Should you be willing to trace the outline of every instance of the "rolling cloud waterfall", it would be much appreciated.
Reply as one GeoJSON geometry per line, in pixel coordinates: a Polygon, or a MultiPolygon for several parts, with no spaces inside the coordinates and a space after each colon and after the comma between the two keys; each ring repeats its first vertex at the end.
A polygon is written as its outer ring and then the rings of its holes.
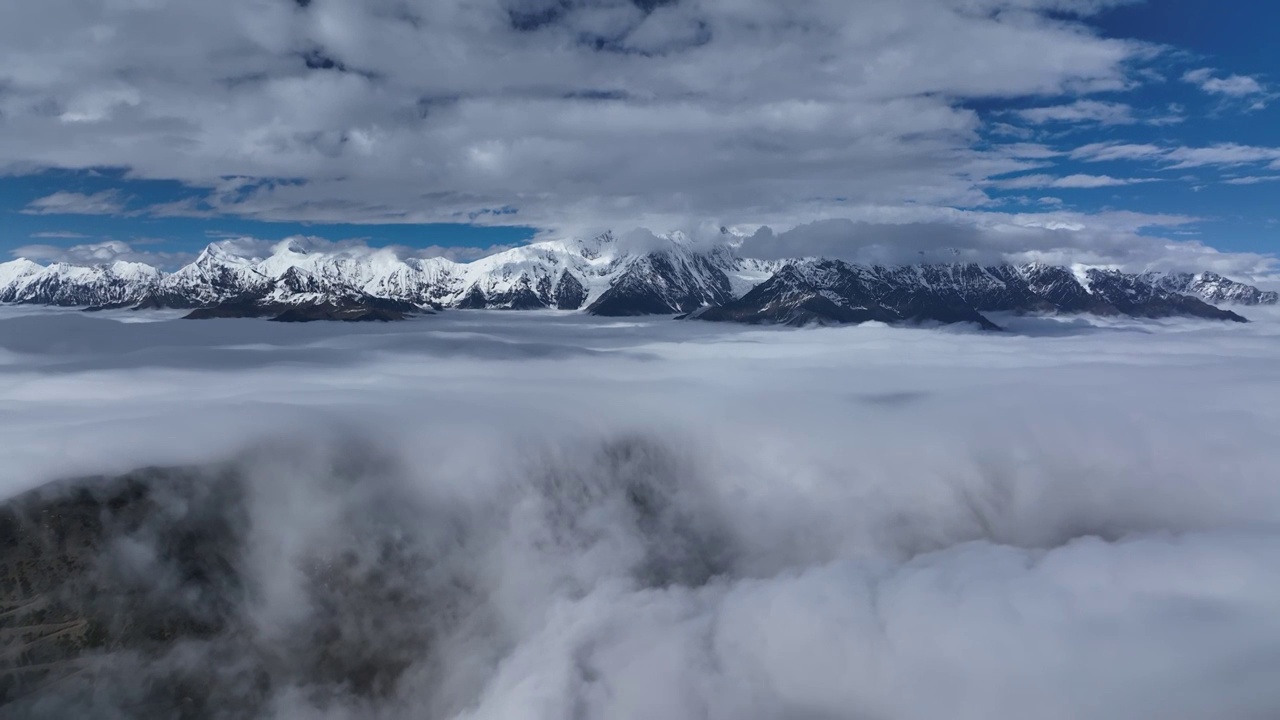
{"type": "Polygon", "coordinates": [[[559,313],[461,313],[376,327],[284,326],[255,321],[137,321],[137,314],[24,311],[0,318],[0,424],[5,440],[3,532],[18,540],[6,563],[26,583],[4,588],[5,606],[65,629],[62,639],[24,649],[48,663],[43,675],[19,674],[6,647],[3,689],[16,717],[367,718],[1000,718],[1263,717],[1280,710],[1273,680],[1280,665],[1280,537],[1278,317],[1259,310],[1251,324],[1005,318],[1009,333],[881,327],[748,330],[666,320],[616,322],[559,313]]]}

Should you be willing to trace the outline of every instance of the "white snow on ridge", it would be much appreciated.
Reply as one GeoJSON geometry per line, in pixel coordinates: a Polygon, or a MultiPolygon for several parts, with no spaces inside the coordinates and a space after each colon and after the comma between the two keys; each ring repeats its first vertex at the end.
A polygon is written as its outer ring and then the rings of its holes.
{"type": "MultiPolygon", "coordinates": [[[[694,247],[684,235],[652,236],[645,253],[632,251],[636,243],[607,233],[593,238],[553,239],[507,250],[468,263],[441,258],[403,258],[390,248],[353,247],[313,251],[294,238],[277,243],[266,256],[256,256],[235,240],[210,244],[189,264],[169,274],[144,264],[120,262],[97,266],[79,266],[57,263],[45,267],[24,258],[0,264],[0,302],[99,305],[104,297],[114,301],[139,301],[151,295],[184,299],[196,304],[214,303],[242,293],[268,292],[275,301],[304,301],[307,297],[329,293],[362,293],[374,297],[420,303],[456,304],[477,290],[488,298],[507,298],[525,290],[547,299],[566,274],[582,286],[585,307],[603,295],[623,273],[653,252],[664,252],[676,266],[691,273],[697,286],[712,286],[713,280],[701,277],[708,270],[694,261],[694,247]]],[[[729,247],[723,252],[711,253],[715,269],[731,274],[731,284],[743,292],[768,275],[768,266],[739,260],[729,247]]]]}
{"type": "MultiPolygon", "coordinates": [[[[789,263],[740,257],[741,238],[727,233],[719,244],[699,244],[680,232],[661,235],[637,231],[619,236],[609,232],[590,238],[550,239],[506,250],[467,263],[441,258],[402,257],[393,249],[362,246],[311,249],[303,239],[288,239],[272,246],[269,253],[256,252],[251,244],[233,240],[211,243],[189,264],[169,274],[142,263],[121,262],[87,267],[60,263],[43,266],[24,258],[0,264],[0,302],[76,306],[130,304],[154,299],[152,306],[183,307],[210,305],[248,295],[280,303],[306,303],[336,296],[366,296],[425,305],[502,307],[561,306],[577,308],[589,307],[615,286],[628,289],[646,288],[661,298],[687,306],[689,296],[706,303],[741,297],[789,263]]],[[[858,276],[872,282],[931,286],[939,283],[952,289],[975,292],[1004,286],[988,269],[960,265],[899,268],[853,267],[858,276]]],[[[1276,304],[1280,297],[1211,273],[1197,275],[1148,273],[1135,277],[1164,291],[1196,296],[1213,303],[1276,304]]],[[[1074,265],[1068,271],[1090,293],[1089,267],[1074,265]]],[[[814,273],[822,261],[815,259],[794,263],[805,273],[814,273]]],[[[1037,265],[1019,268],[1024,276],[1037,265]]]]}

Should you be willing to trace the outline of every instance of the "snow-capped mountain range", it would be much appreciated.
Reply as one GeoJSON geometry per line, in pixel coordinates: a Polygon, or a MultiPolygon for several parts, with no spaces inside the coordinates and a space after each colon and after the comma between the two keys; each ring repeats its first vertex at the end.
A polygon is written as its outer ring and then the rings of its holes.
{"type": "Polygon", "coordinates": [[[263,316],[285,319],[392,319],[408,313],[444,308],[580,310],[603,316],[686,314],[703,319],[755,322],[966,321],[992,326],[981,313],[991,311],[1123,314],[1145,317],[1185,315],[1234,320],[1244,318],[1210,304],[1276,304],[1278,295],[1212,274],[1126,274],[1115,271],[1032,265],[935,264],[899,267],[857,266],[834,260],[765,261],[740,256],[735,240],[703,246],[676,232],[642,248],[607,233],[590,239],[550,240],[512,249],[465,264],[442,258],[403,258],[390,249],[349,248],[316,252],[297,241],[283,241],[262,257],[247,256],[233,243],[213,243],[189,264],[169,274],[148,265],[121,261],[102,265],[40,264],[23,259],[0,264],[0,302],[66,306],[192,309],[194,317],[263,316]]]}

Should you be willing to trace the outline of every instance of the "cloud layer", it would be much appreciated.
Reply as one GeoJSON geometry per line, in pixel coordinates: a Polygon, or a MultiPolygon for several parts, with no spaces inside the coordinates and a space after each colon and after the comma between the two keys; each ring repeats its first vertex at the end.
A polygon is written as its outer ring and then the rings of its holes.
{"type": "MultiPolygon", "coordinates": [[[[55,0],[0,10],[0,168],[127,166],[131,177],[176,179],[209,188],[208,198],[152,209],[163,214],[237,213],[253,217],[343,221],[464,220],[529,223],[544,228],[626,221],[671,229],[696,220],[793,223],[861,205],[969,205],[985,200],[973,181],[1022,168],[1025,162],[1000,150],[975,150],[981,120],[960,101],[1124,88],[1130,61],[1150,51],[1141,44],[1096,36],[1075,20],[1120,1],[1014,0],[822,0],[785,4],[731,0],[377,0],[373,2],[238,0],[222,3],[55,0]],[[519,216],[484,214],[512,205],[519,216]]],[[[117,197],[63,193],[33,204],[31,212],[98,212],[116,206],[117,197]]],[[[1075,108],[1093,116],[1103,104],[1075,108]]]]}
{"type": "MultiPolygon", "coordinates": [[[[233,594],[240,631],[177,645],[160,658],[117,656],[96,695],[66,684],[46,708],[105,717],[115,701],[125,717],[147,681],[193,676],[246,716],[277,718],[645,718],[1001,718],[1260,717],[1280,710],[1274,685],[1280,574],[1277,570],[1278,318],[1264,313],[1250,326],[1015,319],[1002,335],[870,327],[810,331],[748,331],[691,323],[605,323],[563,315],[454,314],[386,327],[280,326],[249,321],[130,323],[68,313],[0,319],[0,429],[6,439],[0,481],[9,495],[43,479],[160,464],[228,461],[243,478],[243,551],[232,564],[246,585],[233,594]],[[349,679],[368,661],[391,683],[375,693],[349,679]]],[[[134,570],[162,588],[174,571],[143,530],[119,548],[134,570]]],[[[193,505],[177,497],[168,518],[193,505]]]]}

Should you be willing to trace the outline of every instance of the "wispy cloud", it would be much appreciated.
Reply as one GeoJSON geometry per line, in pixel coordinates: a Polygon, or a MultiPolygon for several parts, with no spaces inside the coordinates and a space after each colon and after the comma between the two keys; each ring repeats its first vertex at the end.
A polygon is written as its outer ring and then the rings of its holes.
{"type": "Polygon", "coordinates": [[[1026,109],[1017,111],[1016,115],[1026,121],[1034,124],[1057,123],[1075,123],[1088,122],[1106,125],[1115,125],[1132,124],[1137,122],[1132,107],[1123,103],[1079,100],[1070,104],[1026,109]]]}
{"type": "Polygon", "coordinates": [[[91,194],[63,191],[59,191],[32,201],[22,210],[22,214],[39,215],[77,214],[82,215],[116,215],[125,213],[127,200],[119,190],[111,189],[91,194]]]}
{"type": "Polygon", "coordinates": [[[1234,74],[1221,77],[1216,76],[1216,71],[1210,68],[1202,68],[1189,71],[1183,75],[1183,81],[1197,86],[1207,93],[1237,98],[1266,93],[1266,87],[1254,77],[1234,74]]]}
{"type": "Polygon", "coordinates": [[[1093,124],[1106,126],[1129,125],[1137,124],[1164,125],[1176,124],[1184,119],[1178,107],[1170,107],[1165,114],[1140,114],[1131,106],[1124,103],[1089,100],[1081,99],[1069,104],[1024,109],[1016,111],[1015,115],[1024,121],[1035,125],[1056,124],[1093,124]]]}
{"type": "Polygon", "coordinates": [[[29,236],[33,239],[84,239],[90,236],[79,233],[67,231],[45,231],[33,233],[29,236]]]}
{"type": "Polygon", "coordinates": [[[1172,169],[1192,168],[1215,165],[1220,166],[1236,166],[1261,163],[1270,163],[1274,166],[1280,166],[1280,147],[1261,147],[1228,143],[1199,148],[1181,147],[1172,149],[1165,155],[1165,159],[1174,162],[1172,169]]]}
{"type": "Polygon", "coordinates": [[[1150,144],[1096,143],[1078,147],[1071,154],[1072,159],[1095,162],[1148,160],[1168,164],[1168,169],[1185,169],[1210,166],[1237,166],[1267,163],[1274,169],[1280,169],[1280,147],[1251,146],[1232,143],[1224,143],[1202,147],[1161,146],[1150,144]]]}
{"type": "Polygon", "coordinates": [[[1164,148],[1150,144],[1137,144],[1104,142],[1084,145],[1071,152],[1071,159],[1103,162],[1107,161],[1138,160],[1159,158],[1168,151],[1164,148]]]}
{"type": "Polygon", "coordinates": [[[1226,184],[1233,185],[1251,185],[1271,182],[1280,181],[1280,174],[1273,176],[1249,176],[1229,178],[1222,181],[1226,184]]]}
{"type": "Polygon", "coordinates": [[[1120,178],[1104,175],[1074,174],[1060,177],[1044,174],[1036,174],[1017,177],[993,182],[992,186],[1004,189],[1029,189],[1046,188],[1069,189],[1087,189],[1124,186],[1143,183],[1156,182],[1158,178],[1120,178]]]}

